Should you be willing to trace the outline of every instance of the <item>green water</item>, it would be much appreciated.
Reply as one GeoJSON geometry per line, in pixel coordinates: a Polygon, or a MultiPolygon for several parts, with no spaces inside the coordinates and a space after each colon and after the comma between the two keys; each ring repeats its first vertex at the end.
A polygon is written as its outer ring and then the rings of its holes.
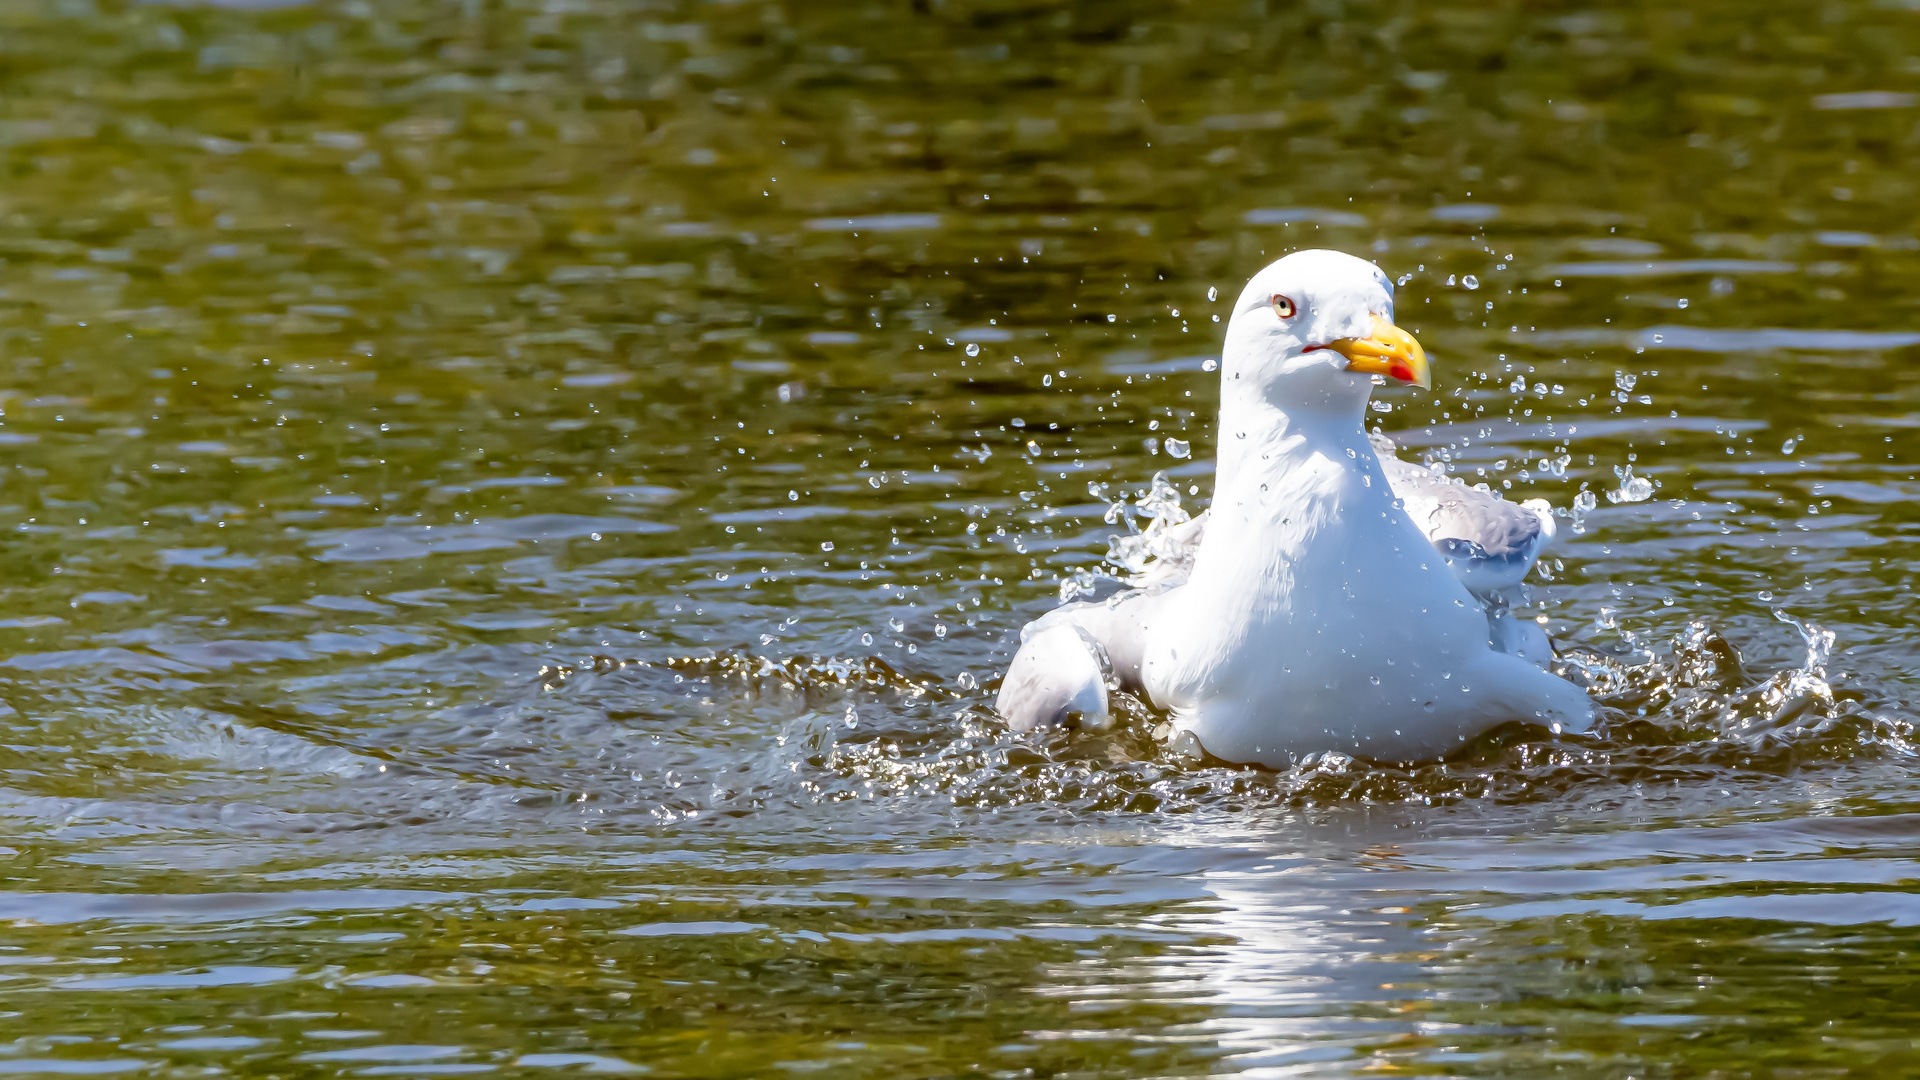
{"type": "Polygon", "coordinates": [[[0,821],[0,1074],[332,1076],[628,1072],[663,1077],[1896,1076],[1920,1070],[1911,1000],[1920,971],[1920,829],[1912,623],[1920,440],[1920,11],[1907,4],[975,3],[350,3],[248,6],[0,2],[0,821]],[[1594,502],[1535,577],[1541,606],[1610,711],[1593,738],[1501,731],[1452,762],[1401,769],[1316,759],[1283,774],[1194,765],[1166,751],[1142,717],[1109,737],[1012,738],[987,707],[1017,629],[1106,551],[1108,499],[1166,470],[1195,510],[1210,494],[1217,314],[1265,261],[1305,245],[1363,253],[1401,281],[1398,316],[1435,358],[1436,390],[1383,392],[1374,419],[1407,450],[1520,498],[1594,502]],[[1654,497],[1619,501],[1629,464],[1654,497]]]}

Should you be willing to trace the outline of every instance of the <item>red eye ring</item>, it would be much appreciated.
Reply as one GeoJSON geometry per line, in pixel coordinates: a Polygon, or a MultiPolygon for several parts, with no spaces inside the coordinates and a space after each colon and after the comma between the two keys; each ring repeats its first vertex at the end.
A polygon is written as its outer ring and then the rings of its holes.
{"type": "Polygon", "coordinates": [[[1275,294],[1272,298],[1271,304],[1277,316],[1282,319],[1292,318],[1296,311],[1296,305],[1290,298],[1280,294],[1275,294]]]}

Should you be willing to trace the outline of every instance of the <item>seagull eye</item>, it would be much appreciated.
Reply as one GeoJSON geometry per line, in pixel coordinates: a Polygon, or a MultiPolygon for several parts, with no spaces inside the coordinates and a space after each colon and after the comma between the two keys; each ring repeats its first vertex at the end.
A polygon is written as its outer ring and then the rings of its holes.
{"type": "Polygon", "coordinates": [[[1291,299],[1283,295],[1275,294],[1272,299],[1272,307],[1278,317],[1282,319],[1291,318],[1296,312],[1296,306],[1291,299]]]}

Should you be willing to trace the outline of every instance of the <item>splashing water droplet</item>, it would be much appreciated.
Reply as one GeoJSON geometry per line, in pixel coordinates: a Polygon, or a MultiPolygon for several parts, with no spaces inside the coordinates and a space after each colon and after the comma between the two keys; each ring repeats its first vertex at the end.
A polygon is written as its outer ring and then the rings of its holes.
{"type": "Polygon", "coordinates": [[[1042,380],[1043,386],[1051,386],[1053,379],[1053,375],[1049,374],[1048,375],[1044,375],[1042,380]]]}
{"type": "Polygon", "coordinates": [[[871,646],[874,640],[872,633],[863,633],[861,637],[861,643],[865,646],[871,646]]]}
{"type": "Polygon", "coordinates": [[[1461,284],[1469,290],[1477,290],[1480,284],[1476,276],[1469,274],[1462,279],[1461,284]]]}
{"type": "Polygon", "coordinates": [[[1211,302],[1217,300],[1217,289],[1210,286],[1207,291],[1207,299],[1211,302]]]}
{"type": "Polygon", "coordinates": [[[1115,323],[1117,320],[1117,314],[1108,314],[1105,319],[1109,323],[1115,323]]]}
{"type": "Polygon", "coordinates": [[[834,543],[831,541],[823,541],[820,546],[823,552],[830,552],[834,550],[834,543]]]}
{"type": "Polygon", "coordinates": [[[1654,489],[1652,482],[1646,478],[1634,476],[1631,465],[1615,466],[1614,470],[1620,481],[1620,488],[1606,494],[1610,503],[1633,503],[1645,501],[1652,496],[1654,489]]]}
{"type": "Polygon", "coordinates": [[[1169,437],[1164,441],[1163,448],[1170,457],[1181,459],[1187,458],[1191,450],[1189,441],[1169,437]]]}
{"type": "Polygon", "coordinates": [[[1202,366],[1202,370],[1206,372],[1211,372],[1217,370],[1219,366],[1218,361],[1210,358],[1203,362],[1202,366]]]}
{"type": "Polygon", "coordinates": [[[970,357],[975,357],[979,355],[980,349],[978,343],[969,343],[966,347],[965,352],[970,357]]]}

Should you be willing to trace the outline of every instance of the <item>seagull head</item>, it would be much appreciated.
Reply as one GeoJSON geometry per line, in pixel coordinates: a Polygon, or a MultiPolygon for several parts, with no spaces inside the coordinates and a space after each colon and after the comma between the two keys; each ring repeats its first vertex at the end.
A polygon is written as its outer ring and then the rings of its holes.
{"type": "Polygon", "coordinates": [[[1222,363],[1223,400],[1257,398],[1288,411],[1305,410],[1360,413],[1373,385],[1386,379],[1430,388],[1430,372],[1420,343],[1393,323],[1393,286],[1385,274],[1371,262],[1340,252],[1315,248],[1290,254],[1265,267],[1248,282],[1231,313],[1222,363]]]}

